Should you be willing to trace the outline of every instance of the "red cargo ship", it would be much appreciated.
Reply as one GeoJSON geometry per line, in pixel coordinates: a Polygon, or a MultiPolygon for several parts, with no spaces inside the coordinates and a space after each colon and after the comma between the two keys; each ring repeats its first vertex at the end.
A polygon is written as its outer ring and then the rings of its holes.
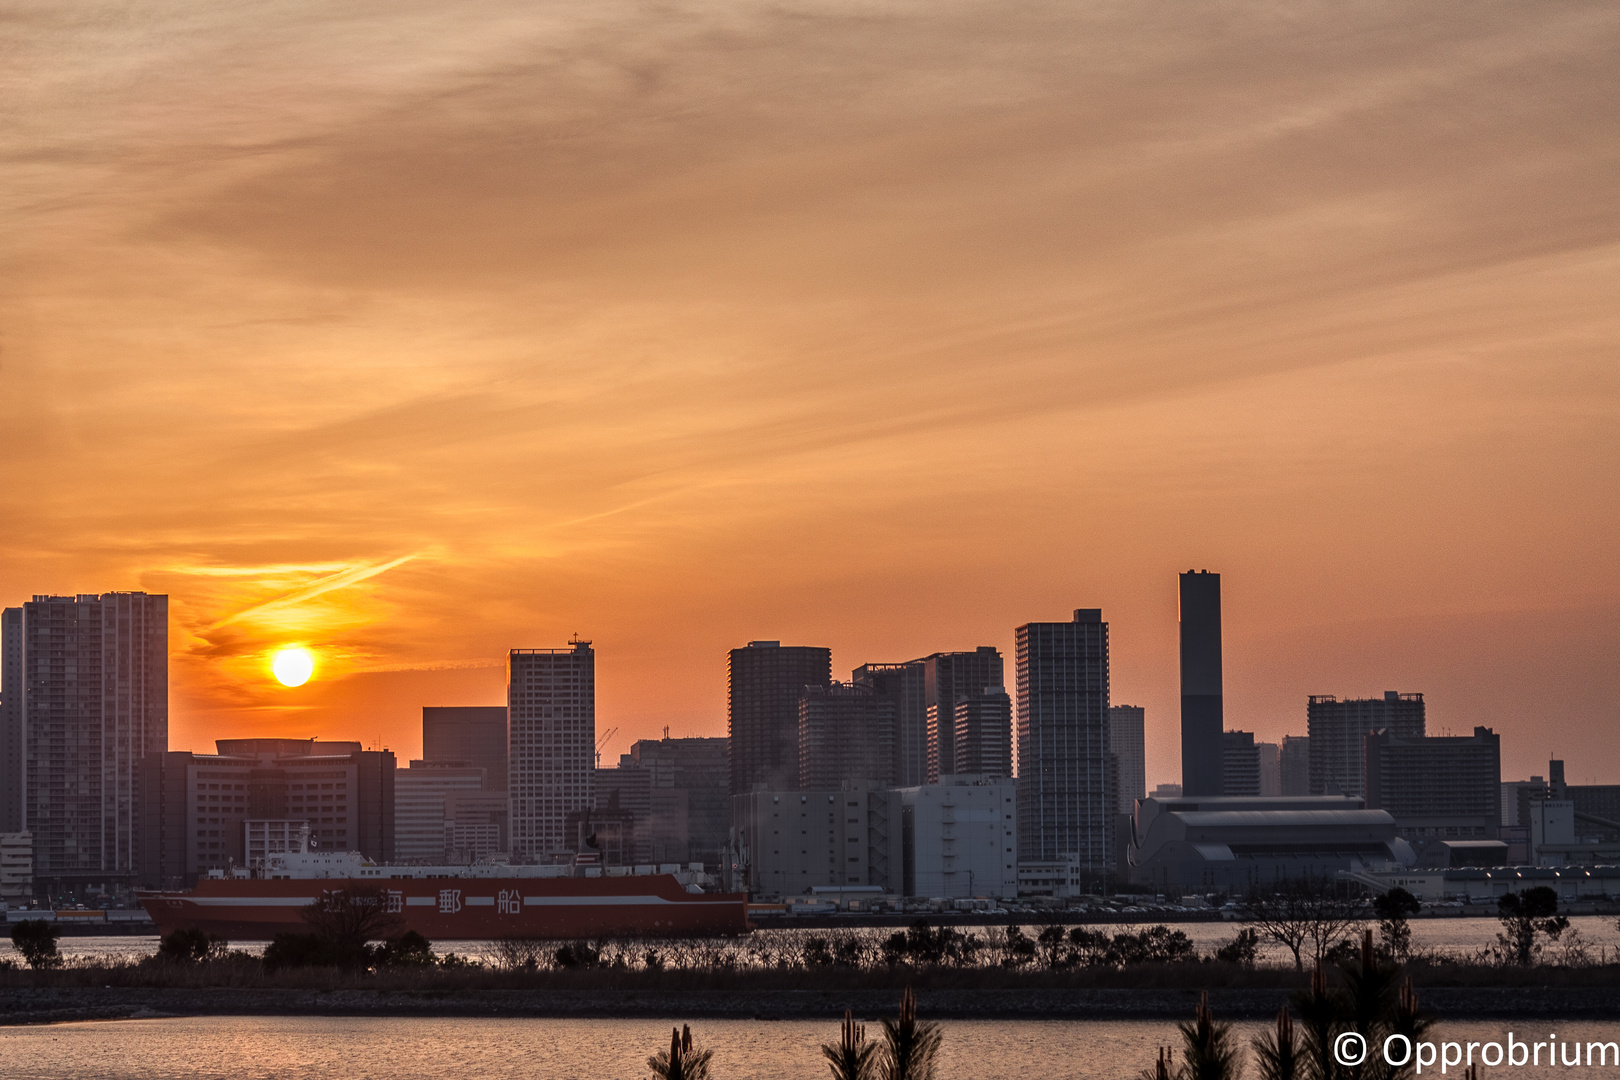
{"type": "Polygon", "coordinates": [[[181,927],[202,929],[229,940],[268,940],[280,931],[304,932],[301,910],[325,893],[378,890],[405,926],[435,940],[566,939],[605,936],[719,936],[746,933],[746,894],[703,893],[701,870],[673,867],[540,866],[493,864],[462,866],[396,866],[371,864],[357,853],[292,852],[268,856],[262,870],[203,878],[194,889],[182,891],[142,890],[137,895],[162,934],[181,927]]]}

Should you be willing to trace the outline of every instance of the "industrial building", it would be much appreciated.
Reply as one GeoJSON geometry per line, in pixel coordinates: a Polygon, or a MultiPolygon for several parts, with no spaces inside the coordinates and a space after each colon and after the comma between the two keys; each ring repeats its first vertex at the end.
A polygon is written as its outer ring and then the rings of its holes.
{"type": "Polygon", "coordinates": [[[1159,889],[1246,891],[1288,879],[1330,877],[1342,871],[1411,866],[1416,859],[1410,847],[1397,837],[1394,818],[1387,811],[1366,809],[1361,798],[1327,797],[1146,799],[1139,802],[1131,824],[1131,844],[1127,859],[1131,883],[1159,889]]]}
{"type": "Polygon", "coordinates": [[[743,862],[746,888],[759,900],[805,895],[818,886],[874,886],[892,894],[903,890],[903,846],[900,796],[893,790],[851,784],[835,790],[758,790],[730,797],[732,818],[737,824],[739,854],[743,862]]]}
{"type": "Polygon", "coordinates": [[[902,810],[903,856],[903,889],[905,896],[949,899],[973,897],[1011,898],[1019,894],[1016,849],[1016,781],[998,776],[944,776],[939,784],[897,790],[902,810]]]}

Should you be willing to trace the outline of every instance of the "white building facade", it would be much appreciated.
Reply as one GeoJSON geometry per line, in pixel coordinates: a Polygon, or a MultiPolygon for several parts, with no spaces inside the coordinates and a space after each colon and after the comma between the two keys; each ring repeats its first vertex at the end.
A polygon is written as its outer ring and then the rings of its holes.
{"type": "Polygon", "coordinates": [[[1014,897],[1018,894],[1016,809],[1017,781],[997,776],[962,775],[941,777],[941,783],[900,790],[906,896],[926,898],[1014,897]]]}
{"type": "Polygon", "coordinates": [[[574,641],[568,649],[512,649],[509,658],[509,786],[512,858],[519,861],[549,861],[575,851],[578,839],[568,835],[567,815],[584,811],[591,807],[595,730],[594,697],[594,653],[588,641],[574,641]]]}

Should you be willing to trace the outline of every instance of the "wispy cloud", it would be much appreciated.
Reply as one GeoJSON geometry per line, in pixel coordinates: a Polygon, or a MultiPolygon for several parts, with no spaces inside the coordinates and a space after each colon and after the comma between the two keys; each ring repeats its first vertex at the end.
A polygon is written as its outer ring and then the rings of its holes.
{"type": "Polygon", "coordinates": [[[203,628],[199,633],[207,633],[247,619],[294,607],[320,596],[364,581],[418,558],[419,552],[383,562],[351,567],[324,577],[308,585],[270,600],[242,609],[203,628]]]}

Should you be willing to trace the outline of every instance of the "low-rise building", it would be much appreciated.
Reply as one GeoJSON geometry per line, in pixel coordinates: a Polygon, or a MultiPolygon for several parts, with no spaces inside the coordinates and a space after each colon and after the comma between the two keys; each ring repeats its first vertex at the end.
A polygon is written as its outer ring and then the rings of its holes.
{"type": "Polygon", "coordinates": [[[1328,878],[1342,871],[1412,865],[1415,860],[1411,847],[1397,837],[1394,818],[1386,811],[1366,809],[1362,799],[1339,796],[1292,798],[1185,798],[1161,801],[1152,798],[1139,802],[1132,823],[1128,861],[1131,883],[1165,889],[1244,891],[1292,878],[1328,878]]]}
{"type": "Polygon", "coordinates": [[[1089,874],[1077,858],[1070,858],[1053,862],[1021,862],[1017,864],[1018,896],[1033,899],[1046,898],[1065,901],[1087,894],[1087,877],[1095,884],[1096,874],[1089,874]]]}

